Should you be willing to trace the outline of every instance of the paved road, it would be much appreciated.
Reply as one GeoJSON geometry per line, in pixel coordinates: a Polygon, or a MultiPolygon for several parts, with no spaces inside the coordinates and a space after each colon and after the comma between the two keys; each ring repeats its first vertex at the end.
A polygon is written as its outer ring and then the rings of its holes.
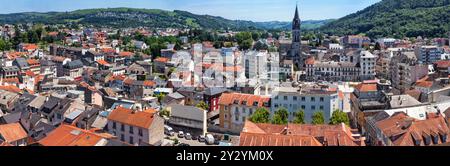
{"type": "Polygon", "coordinates": [[[189,144],[191,146],[218,146],[216,145],[208,145],[204,142],[200,142],[197,140],[187,140],[184,138],[178,138],[176,135],[169,138],[174,139],[175,139],[175,138],[179,140],[179,143],[189,144]]]}

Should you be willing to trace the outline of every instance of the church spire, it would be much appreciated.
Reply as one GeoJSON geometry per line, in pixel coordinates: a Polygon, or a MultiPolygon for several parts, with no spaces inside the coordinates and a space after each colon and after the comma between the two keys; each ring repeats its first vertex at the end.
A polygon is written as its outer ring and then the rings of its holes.
{"type": "Polygon", "coordinates": [[[293,20],[293,24],[291,25],[293,25],[292,29],[295,30],[300,30],[301,21],[299,17],[298,6],[297,4],[296,6],[295,15],[293,20]]]}

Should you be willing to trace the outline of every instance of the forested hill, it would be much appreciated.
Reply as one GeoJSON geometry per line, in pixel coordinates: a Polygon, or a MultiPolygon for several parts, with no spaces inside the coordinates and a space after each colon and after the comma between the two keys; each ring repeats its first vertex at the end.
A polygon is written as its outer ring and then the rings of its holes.
{"type": "Polygon", "coordinates": [[[362,33],[372,37],[382,37],[386,36],[395,37],[414,37],[418,36],[433,37],[443,37],[447,36],[446,33],[450,31],[450,0],[382,0],[382,1],[353,14],[351,14],[342,18],[331,22],[321,27],[320,30],[324,32],[336,35],[358,34],[362,33]]]}
{"type": "MultiPolygon", "coordinates": [[[[246,30],[251,29],[283,29],[289,26],[290,22],[256,22],[240,20],[231,20],[215,16],[194,14],[189,12],[176,10],[174,11],[168,11],[156,9],[115,8],[109,8],[105,9],[92,9],[78,10],[70,12],[58,12],[38,13],[34,12],[22,13],[4,14],[0,15],[0,24],[36,23],[51,24],[70,24],[72,23],[99,26],[106,26],[118,28],[123,28],[145,26],[149,27],[164,28],[172,27],[173,28],[195,28],[218,29],[246,30]]],[[[322,21],[307,21],[303,23],[305,28],[317,28],[325,23],[322,21]]]]}

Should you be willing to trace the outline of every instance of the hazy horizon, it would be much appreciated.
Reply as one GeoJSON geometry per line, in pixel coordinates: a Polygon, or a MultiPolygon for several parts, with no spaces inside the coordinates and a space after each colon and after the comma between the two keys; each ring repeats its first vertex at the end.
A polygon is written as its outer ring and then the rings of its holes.
{"type": "MultiPolygon", "coordinates": [[[[37,12],[41,13],[52,12],[65,12],[85,9],[106,8],[116,8],[123,7],[128,8],[151,9],[158,9],[170,11],[177,10],[187,11],[195,14],[204,15],[219,16],[227,19],[236,20],[247,20],[257,22],[279,21],[283,22],[292,20],[295,8],[296,0],[250,0],[246,1],[226,0],[213,0],[209,1],[193,0],[129,0],[125,1],[115,0],[97,0],[93,1],[87,0],[66,0],[62,1],[58,0],[3,0],[4,4],[10,5],[0,5],[0,14],[10,14],[28,12],[37,12]]],[[[322,0],[318,1],[312,0],[303,0],[298,2],[300,16],[302,20],[316,20],[337,19],[358,11],[363,9],[381,0],[322,0]]]]}

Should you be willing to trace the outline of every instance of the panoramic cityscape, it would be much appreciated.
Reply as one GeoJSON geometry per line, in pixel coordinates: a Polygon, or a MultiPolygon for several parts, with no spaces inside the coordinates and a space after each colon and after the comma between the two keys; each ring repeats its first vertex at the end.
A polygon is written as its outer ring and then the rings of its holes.
{"type": "Polygon", "coordinates": [[[4,9],[0,17],[0,146],[255,146],[259,147],[292,146],[449,146],[450,128],[450,0],[392,0],[350,1],[344,0],[317,2],[317,5],[330,10],[319,16],[310,6],[315,2],[290,0],[237,2],[221,0],[208,2],[188,0],[172,7],[173,1],[151,3],[146,1],[124,2],[99,1],[90,3],[84,0],[66,7],[61,4],[46,9],[46,4],[54,1],[46,0],[35,8],[24,5],[30,0],[18,0],[13,9],[4,9]],[[222,6],[231,12],[236,8],[236,13],[230,14],[216,10],[222,6]],[[326,7],[328,3],[336,3],[336,8],[326,7]],[[255,10],[268,10],[260,15],[255,10]]]}

